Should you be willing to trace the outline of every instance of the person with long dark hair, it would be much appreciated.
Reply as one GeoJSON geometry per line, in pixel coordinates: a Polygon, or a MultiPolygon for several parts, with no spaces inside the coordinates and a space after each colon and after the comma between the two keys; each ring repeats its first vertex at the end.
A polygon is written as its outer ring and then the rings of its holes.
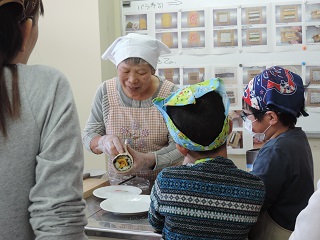
{"type": "Polygon", "coordinates": [[[85,203],[82,198],[82,189],[83,155],[80,125],[72,92],[69,84],[65,76],[57,70],[50,67],[37,65],[26,65],[38,39],[38,18],[44,13],[42,0],[0,0],[0,182],[0,239],[28,240],[33,239],[81,240],[87,238],[84,233],[86,218],[84,213],[85,203]]]}

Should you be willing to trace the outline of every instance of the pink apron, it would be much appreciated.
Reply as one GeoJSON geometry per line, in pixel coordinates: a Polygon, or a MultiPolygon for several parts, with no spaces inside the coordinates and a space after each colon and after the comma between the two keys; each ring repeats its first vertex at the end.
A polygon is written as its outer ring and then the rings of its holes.
{"type": "MultiPolygon", "coordinates": [[[[129,139],[131,148],[144,153],[157,151],[163,147],[168,145],[168,135],[169,133],[161,114],[153,105],[145,108],[134,108],[125,106],[120,99],[116,83],[117,79],[114,78],[106,82],[107,94],[109,105],[109,111],[107,119],[105,121],[106,133],[115,135],[122,139],[129,139]]],[[[168,81],[164,81],[158,94],[157,97],[166,97],[171,93],[174,85],[168,81]]],[[[115,180],[115,184],[123,180],[123,176],[115,173],[115,172],[110,159],[108,162],[108,169],[110,181],[115,180]]],[[[159,171],[151,171],[136,172],[134,175],[145,178],[151,181],[154,181],[159,171]]]]}

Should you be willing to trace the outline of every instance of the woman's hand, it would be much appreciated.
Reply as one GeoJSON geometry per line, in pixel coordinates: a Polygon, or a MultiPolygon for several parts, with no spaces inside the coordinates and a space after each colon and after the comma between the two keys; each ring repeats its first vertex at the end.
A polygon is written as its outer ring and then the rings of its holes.
{"type": "Polygon", "coordinates": [[[134,162],[133,166],[130,171],[125,174],[130,174],[134,172],[144,171],[148,171],[153,169],[156,162],[155,163],[156,158],[154,153],[150,152],[151,153],[142,153],[137,151],[133,149],[128,145],[127,144],[127,149],[129,153],[130,153],[132,157],[134,162]]]}
{"type": "Polygon", "coordinates": [[[117,155],[125,152],[123,145],[124,144],[117,136],[113,135],[104,135],[99,139],[97,149],[108,155],[112,158],[113,158],[117,155]]]}

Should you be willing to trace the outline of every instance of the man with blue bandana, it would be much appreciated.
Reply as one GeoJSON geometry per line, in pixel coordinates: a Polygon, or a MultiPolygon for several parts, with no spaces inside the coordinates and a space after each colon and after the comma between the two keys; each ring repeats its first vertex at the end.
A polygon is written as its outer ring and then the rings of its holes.
{"type": "Polygon", "coordinates": [[[163,169],[157,178],[151,193],[151,203],[149,213],[149,222],[157,232],[162,233],[163,239],[223,239],[227,240],[246,239],[250,228],[256,221],[264,200],[265,192],[264,184],[259,178],[245,171],[238,169],[231,160],[227,159],[226,140],[232,128],[231,122],[228,117],[228,111],[229,103],[222,80],[216,78],[182,88],[164,99],[160,98],[154,99],[154,103],[163,116],[170,133],[176,143],[177,148],[185,157],[183,166],[171,167],[163,169]]]}

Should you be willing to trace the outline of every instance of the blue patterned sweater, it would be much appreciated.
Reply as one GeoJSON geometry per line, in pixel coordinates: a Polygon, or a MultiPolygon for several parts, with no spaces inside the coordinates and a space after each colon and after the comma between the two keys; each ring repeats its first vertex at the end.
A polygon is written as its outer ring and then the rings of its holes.
{"type": "Polygon", "coordinates": [[[162,233],[164,239],[188,239],[192,240],[203,239],[243,240],[247,237],[250,227],[256,222],[262,205],[264,201],[265,193],[264,185],[260,178],[237,168],[231,160],[222,157],[218,157],[193,165],[185,165],[165,168],[158,176],[151,192],[151,203],[148,217],[150,223],[156,231],[162,233]]]}

